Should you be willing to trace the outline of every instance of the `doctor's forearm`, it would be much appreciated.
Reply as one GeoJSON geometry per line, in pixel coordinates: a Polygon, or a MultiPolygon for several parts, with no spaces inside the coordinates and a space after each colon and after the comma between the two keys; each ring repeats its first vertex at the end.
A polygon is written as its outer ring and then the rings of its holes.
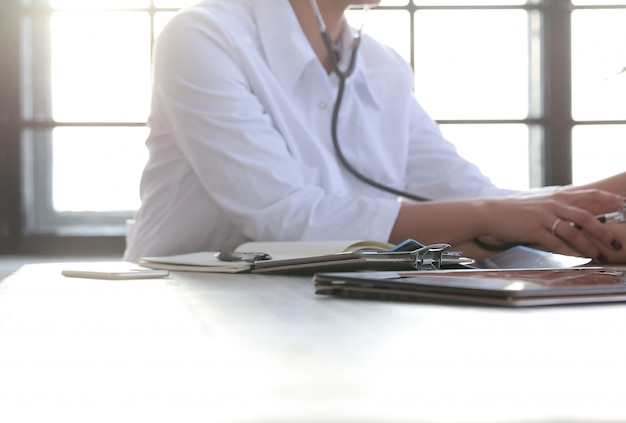
{"type": "Polygon", "coordinates": [[[582,190],[591,188],[606,191],[620,195],[626,196],[626,172],[623,172],[604,179],[593,182],[585,185],[577,186],[569,186],[562,188],[568,190],[582,190]]]}
{"type": "Polygon", "coordinates": [[[401,242],[407,238],[413,238],[423,243],[445,243],[456,244],[468,242],[477,237],[487,233],[487,223],[488,215],[486,211],[487,206],[485,201],[479,200],[468,201],[462,200],[460,201],[446,201],[422,203],[404,203],[401,207],[394,226],[390,235],[390,242],[395,243],[401,242]]]}

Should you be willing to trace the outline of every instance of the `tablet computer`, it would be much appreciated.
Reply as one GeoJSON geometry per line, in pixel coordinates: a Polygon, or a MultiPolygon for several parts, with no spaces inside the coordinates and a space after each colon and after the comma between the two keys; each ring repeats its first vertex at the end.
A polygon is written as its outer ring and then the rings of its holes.
{"type": "Polygon", "coordinates": [[[626,274],[624,270],[594,267],[584,268],[554,269],[490,270],[427,271],[423,272],[353,272],[319,273],[314,276],[316,294],[358,298],[412,301],[435,300],[515,307],[566,304],[599,303],[626,301],[626,274]]]}

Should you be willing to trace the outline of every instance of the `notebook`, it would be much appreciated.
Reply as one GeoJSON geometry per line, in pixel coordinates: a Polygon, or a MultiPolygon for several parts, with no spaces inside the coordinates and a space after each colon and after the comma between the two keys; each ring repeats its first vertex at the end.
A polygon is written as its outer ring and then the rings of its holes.
{"type": "Polygon", "coordinates": [[[626,301],[626,272],[617,268],[584,267],[564,269],[476,270],[413,272],[324,272],[314,275],[316,294],[355,298],[412,301],[437,301],[479,304],[512,307],[537,306],[567,304],[601,303],[626,301]]]}
{"type": "Polygon", "coordinates": [[[435,244],[421,247],[411,251],[401,251],[396,245],[377,241],[347,241],[250,242],[242,244],[232,252],[221,253],[209,251],[162,257],[144,257],[139,261],[143,267],[176,271],[216,272],[229,273],[249,272],[260,273],[312,274],[316,271],[394,270],[429,269],[441,267],[449,268],[474,262],[474,260],[462,256],[461,252],[449,251],[450,244],[435,244]],[[232,257],[266,255],[269,259],[247,261],[235,260],[221,260],[222,253],[232,257]]]}
{"type": "MultiPolygon", "coordinates": [[[[272,260],[266,260],[270,266],[290,265],[289,260],[304,261],[314,261],[312,257],[338,254],[344,259],[348,258],[347,253],[356,254],[362,251],[386,251],[393,247],[393,244],[371,240],[340,240],[338,241],[318,241],[250,242],[239,245],[234,251],[235,253],[250,252],[262,252],[271,256],[272,260]]],[[[164,269],[174,271],[213,272],[228,273],[250,272],[256,263],[246,261],[223,261],[218,258],[218,251],[203,251],[178,255],[154,257],[141,257],[140,264],[145,267],[155,269],[164,269]]]]}

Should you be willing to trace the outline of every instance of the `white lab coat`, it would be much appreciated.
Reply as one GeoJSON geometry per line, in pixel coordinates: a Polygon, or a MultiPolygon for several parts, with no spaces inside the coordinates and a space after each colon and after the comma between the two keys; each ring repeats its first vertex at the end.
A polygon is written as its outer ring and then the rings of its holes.
{"type": "MultiPolygon", "coordinates": [[[[155,51],[153,99],[150,120],[151,132],[146,143],[150,154],[141,183],[142,204],[129,231],[125,258],[136,262],[141,256],[177,254],[195,251],[230,249],[247,240],[388,239],[399,209],[398,199],[356,179],[337,161],[330,135],[331,116],[339,78],[326,73],[305,37],[287,0],[207,0],[178,14],[162,32],[155,51]]],[[[357,169],[378,182],[434,199],[444,199],[504,195],[512,191],[498,189],[472,164],[460,157],[412,95],[413,80],[410,68],[395,51],[364,35],[355,72],[348,80],[339,120],[338,136],[346,157],[357,169]]],[[[348,60],[352,30],[346,26],[342,66],[348,60]]]]}

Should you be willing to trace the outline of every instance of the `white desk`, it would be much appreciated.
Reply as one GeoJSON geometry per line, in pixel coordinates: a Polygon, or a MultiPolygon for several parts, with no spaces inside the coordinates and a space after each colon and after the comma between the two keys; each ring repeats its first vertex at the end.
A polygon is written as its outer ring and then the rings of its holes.
{"type": "Polygon", "coordinates": [[[0,284],[0,422],[22,421],[141,422],[266,422],[270,423],[378,422],[626,422],[626,341],[626,304],[520,309],[353,300],[316,296],[311,279],[281,276],[174,273],[169,280],[109,281],[65,278],[60,275],[62,264],[28,265],[0,284]]]}

